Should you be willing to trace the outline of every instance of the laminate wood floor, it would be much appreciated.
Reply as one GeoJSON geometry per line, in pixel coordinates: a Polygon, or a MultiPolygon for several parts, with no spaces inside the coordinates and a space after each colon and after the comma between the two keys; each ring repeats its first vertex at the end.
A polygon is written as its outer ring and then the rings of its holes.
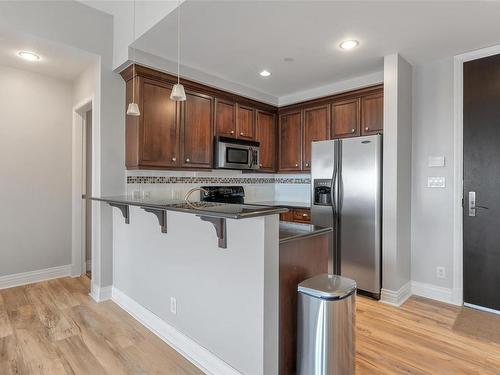
{"type": "MultiPolygon", "coordinates": [[[[197,368],[127,314],[111,301],[97,304],[88,296],[89,280],[85,276],[77,279],[65,278],[15,288],[0,290],[0,374],[43,375],[74,374],[160,374],[185,375],[202,374],[197,368]]],[[[357,374],[500,374],[500,344],[454,330],[454,323],[461,312],[461,308],[413,296],[399,309],[362,297],[357,297],[357,374]]]]}

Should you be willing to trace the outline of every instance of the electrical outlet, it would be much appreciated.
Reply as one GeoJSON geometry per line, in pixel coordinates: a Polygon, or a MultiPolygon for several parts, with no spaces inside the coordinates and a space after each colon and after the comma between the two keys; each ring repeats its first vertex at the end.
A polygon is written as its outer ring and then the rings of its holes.
{"type": "Polygon", "coordinates": [[[176,315],[177,306],[176,299],[175,297],[171,297],[170,302],[170,310],[172,314],[176,315]]]}
{"type": "Polygon", "coordinates": [[[446,274],[445,267],[441,266],[438,266],[436,269],[436,276],[439,278],[446,278],[446,274]]]}
{"type": "Polygon", "coordinates": [[[133,199],[140,199],[141,197],[141,191],[133,191],[133,199]]]}
{"type": "Polygon", "coordinates": [[[147,199],[151,198],[151,191],[144,191],[144,198],[147,199]]]}

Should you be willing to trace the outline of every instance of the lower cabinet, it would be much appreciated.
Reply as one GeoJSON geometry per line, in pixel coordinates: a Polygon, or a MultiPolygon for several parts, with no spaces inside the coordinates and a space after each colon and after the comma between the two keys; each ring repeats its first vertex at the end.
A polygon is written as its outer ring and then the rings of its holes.
{"type": "Polygon", "coordinates": [[[308,224],[311,222],[310,209],[295,208],[291,208],[288,212],[280,214],[280,220],[283,221],[302,223],[308,224]]]}
{"type": "Polygon", "coordinates": [[[285,375],[296,374],[297,350],[297,298],[297,286],[303,281],[309,278],[328,271],[329,238],[328,234],[309,237],[280,244],[279,249],[279,375],[285,375]]]}

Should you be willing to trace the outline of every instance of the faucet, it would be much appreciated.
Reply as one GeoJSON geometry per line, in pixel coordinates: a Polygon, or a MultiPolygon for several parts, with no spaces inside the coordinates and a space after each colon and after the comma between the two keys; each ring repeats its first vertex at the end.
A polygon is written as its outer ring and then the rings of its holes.
{"type": "Polygon", "coordinates": [[[193,207],[192,202],[189,201],[189,198],[193,192],[194,193],[196,191],[204,192],[207,194],[209,194],[209,192],[205,189],[201,187],[196,187],[191,189],[186,193],[186,194],[184,198],[185,202],[189,205],[193,207]]]}

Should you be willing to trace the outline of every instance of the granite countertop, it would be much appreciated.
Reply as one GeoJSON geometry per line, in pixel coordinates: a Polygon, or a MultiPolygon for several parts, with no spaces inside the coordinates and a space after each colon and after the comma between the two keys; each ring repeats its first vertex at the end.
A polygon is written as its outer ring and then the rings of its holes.
{"type": "Polygon", "coordinates": [[[279,240],[280,244],[287,242],[314,236],[319,235],[325,234],[333,231],[332,227],[323,227],[315,225],[309,224],[305,224],[289,222],[280,222],[279,229],[279,240]]]}
{"type": "Polygon", "coordinates": [[[279,201],[262,201],[260,202],[249,202],[249,204],[255,205],[270,206],[275,207],[296,208],[304,208],[309,209],[312,205],[308,202],[301,202],[279,201]]]}
{"type": "Polygon", "coordinates": [[[246,204],[231,204],[208,202],[193,202],[187,203],[184,201],[178,201],[155,198],[134,198],[130,196],[113,196],[111,197],[89,197],[90,200],[100,201],[112,204],[143,207],[146,208],[189,213],[201,216],[220,218],[241,219],[276,214],[285,213],[289,209],[280,207],[262,205],[246,204]]]}

